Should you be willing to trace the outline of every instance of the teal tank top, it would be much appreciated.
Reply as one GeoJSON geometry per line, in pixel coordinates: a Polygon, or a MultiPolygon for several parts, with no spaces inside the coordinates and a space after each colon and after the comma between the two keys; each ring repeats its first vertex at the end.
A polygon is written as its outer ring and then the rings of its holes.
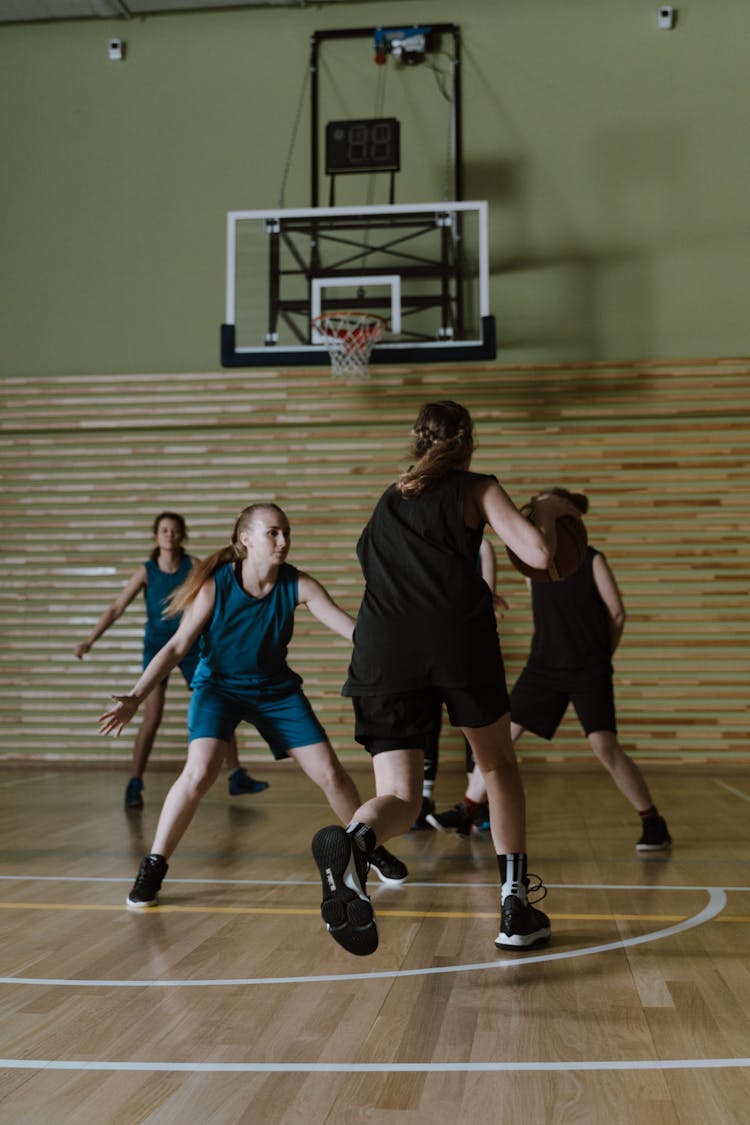
{"type": "Polygon", "coordinates": [[[229,562],[218,568],[214,575],[215,587],[214,611],[201,636],[201,658],[192,684],[193,688],[210,681],[226,690],[237,692],[278,687],[291,688],[299,686],[303,680],[287,666],[287,649],[293,633],[294,615],[298,600],[298,570],[286,562],[281,566],[273,589],[262,598],[255,598],[244,590],[233,563],[229,562]]]}
{"type": "Polygon", "coordinates": [[[176,572],[170,574],[162,571],[155,560],[149,558],[145,563],[147,582],[144,592],[147,616],[144,641],[150,649],[159,649],[175,634],[180,622],[180,616],[164,620],[163,615],[167,599],[188,577],[192,569],[194,560],[189,555],[184,555],[176,572]]]}

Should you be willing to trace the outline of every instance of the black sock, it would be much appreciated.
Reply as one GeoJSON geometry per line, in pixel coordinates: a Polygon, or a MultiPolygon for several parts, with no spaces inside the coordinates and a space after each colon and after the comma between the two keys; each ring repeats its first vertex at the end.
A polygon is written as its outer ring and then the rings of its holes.
{"type": "Polygon", "coordinates": [[[642,811],[639,810],[638,815],[643,819],[650,817],[658,816],[658,810],[655,805],[651,805],[650,807],[642,811]]]}

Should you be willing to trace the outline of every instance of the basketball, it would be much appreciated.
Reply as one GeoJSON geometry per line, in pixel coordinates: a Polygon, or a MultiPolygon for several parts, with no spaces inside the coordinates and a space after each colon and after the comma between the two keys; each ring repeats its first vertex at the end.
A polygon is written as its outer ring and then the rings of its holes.
{"type": "Polygon", "coordinates": [[[556,534],[557,540],[554,563],[554,569],[542,570],[530,567],[515,555],[510,549],[506,547],[509,559],[520,573],[534,581],[545,582],[562,580],[568,577],[577,570],[585,558],[588,541],[587,532],[583,521],[569,515],[563,515],[556,519],[556,534]]]}

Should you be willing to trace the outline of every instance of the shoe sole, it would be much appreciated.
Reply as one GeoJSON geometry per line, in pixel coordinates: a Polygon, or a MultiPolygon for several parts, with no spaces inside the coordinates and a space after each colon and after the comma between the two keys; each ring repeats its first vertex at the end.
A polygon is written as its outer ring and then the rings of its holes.
{"type": "Polygon", "coordinates": [[[131,909],[140,910],[154,907],[158,905],[158,897],[156,897],[151,900],[145,902],[141,901],[133,901],[128,897],[126,900],[126,906],[131,909]]]}
{"type": "Polygon", "coordinates": [[[672,841],[656,844],[636,844],[636,851],[640,852],[649,851],[662,851],[669,850],[672,845],[672,841]]]}
{"type": "Polygon", "coordinates": [[[379,869],[375,863],[371,862],[370,865],[370,870],[375,872],[382,883],[392,886],[400,886],[407,882],[408,877],[408,873],[402,877],[398,877],[388,876],[379,869]]]}
{"type": "Polygon", "coordinates": [[[321,915],[333,939],[348,952],[361,957],[374,953],[378,945],[378,934],[372,907],[368,897],[363,897],[347,883],[347,872],[353,862],[351,842],[343,828],[332,826],[318,831],[314,837],[311,846],[312,854],[321,875],[323,896],[321,915]]]}
{"type": "Polygon", "coordinates": [[[505,949],[513,951],[525,951],[547,943],[550,939],[551,935],[551,928],[545,928],[528,935],[519,935],[509,938],[499,936],[495,941],[495,946],[501,949],[505,949]]]}

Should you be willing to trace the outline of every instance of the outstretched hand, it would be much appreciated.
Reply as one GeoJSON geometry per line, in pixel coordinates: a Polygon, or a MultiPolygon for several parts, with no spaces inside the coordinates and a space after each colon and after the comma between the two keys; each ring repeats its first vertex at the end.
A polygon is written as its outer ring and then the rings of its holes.
{"type": "Polygon", "coordinates": [[[112,734],[116,739],[135,714],[140,703],[133,695],[114,695],[110,697],[115,701],[115,705],[101,715],[99,719],[99,729],[101,734],[105,736],[112,734]]]}

